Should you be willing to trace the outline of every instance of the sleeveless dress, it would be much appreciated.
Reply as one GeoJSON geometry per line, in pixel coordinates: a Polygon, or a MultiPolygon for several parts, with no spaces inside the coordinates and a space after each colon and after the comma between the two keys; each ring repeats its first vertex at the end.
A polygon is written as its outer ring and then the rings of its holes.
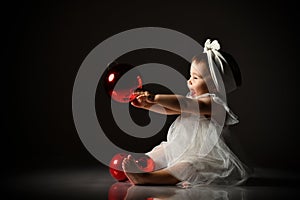
{"type": "Polygon", "coordinates": [[[197,99],[210,96],[214,102],[224,107],[226,114],[226,119],[224,123],[224,127],[212,119],[208,119],[202,115],[183,113],[173,122],[168,131],[167,137],[167,141],[164,141],[146,154],[154,160],[155,164],[155,170],[166,169],[175,177],[182,182],[177,185],[181,186],[192,185],[208,185],[212,184],[233,185],[238,185],[244,182],[248,177],[247,166],[245,166],[229,148],[224,142],[221,134],[227,126],[238,123],[237,117],[231,111],[225,102],[215,94],[208,93],[195,97],[191,97],[189,93],[187,97],[197,99]]]}

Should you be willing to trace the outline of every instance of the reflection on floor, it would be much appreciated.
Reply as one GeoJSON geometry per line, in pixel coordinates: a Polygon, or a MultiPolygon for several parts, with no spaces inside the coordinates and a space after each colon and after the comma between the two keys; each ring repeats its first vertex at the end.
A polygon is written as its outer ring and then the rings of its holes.
{"type": "Polygon", "coordinates": [[[201,186],[185,189],[174,186],[134,186],[127,182],[116,182],[110,175],[107,169],[88,169],[72,170],[68,169],[62,170],[45,170],[32,173],[20,174],[15,177],[11,177],[6,183],[7,190],[5,191],[10,193],[11,199],[37,198],[48,199],[100,199],[119,200],[123,199],[130,200],[134,199],[141,200],[149,200],[168,199],[172,200],[183,199],[190,200],[201,199],[205,200],[207,199],[212,200],[216,199],[221,200],[236,200],[279,199],[291,199],[297,197],[297,189],[299,189],[299,177],[294,174],[290,174],[283,172],[268,170],[256,170],[255,176],[249,179],[245,185],[237,187],[219,186],[201,186]]]}
{"type": "Polygon", "coordinates": [[[150,200],[151,199],[165,199],[180,200],[185,199],[189,200],[200,199],[209,199],[207,200],[216,199],[220,200],[239,199],[244,199],[245,194],[243,189],[239,188],[211,187],[194,187],[186,189],[167,186],[132,186],[128,188],[128,184],[116,183],[112,187],[109,193],[109,199],[122,199],[122,197],[127,200],[144,199],[150,200]],[[127,188],[127,193],[120,193],[117,191],[126,191],[125,188],[127,188]]]}

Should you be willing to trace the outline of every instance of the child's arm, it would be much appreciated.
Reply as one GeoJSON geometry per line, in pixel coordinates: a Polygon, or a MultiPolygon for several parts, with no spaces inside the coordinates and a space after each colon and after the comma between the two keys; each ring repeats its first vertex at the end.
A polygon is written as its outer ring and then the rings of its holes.
{"type": "Polygon", "coordinates": [[[209,97],[198,99],[200,100],[187,98],[186,97],[179,95],[161,94],[153,95],[146,91],[142,92],[137,93],[139,94],[135,101],[132,102],[132,105],[136,107],[147,109],[152,111],[164,114],[181,114],[181,112],[191,113],[198,114],[201,112],[202,115],[210,115],[211,113],[211,98],[209,97]],[[164,108],[165,112],[162,108],[153,106],[154,105],[155,105],[157,104],[164,108]]]}
{"type": "Polygon", "coordinates": [[[210,115],[211,113],[211,98],[209,97],[198,99],[192,99],[179,95],[174,95],[162,94],[152,95],[150,94],[147,99],[150,103],[156,103],[168,109],[179,112],[183,112],[190,113],[199,114],[200,111],[202,115],[210,115]]]}
{"type": "Polygon", "coordinates": [[[144,109],[149,110],[153,112],[160,113],[160,114],[173,115],[180,114],[180,112],[164,107],[160,105],[161,106],[154,106],[158,104],[154,103],[151,103],[145,99],[147,98],[147,97],[143,95],[139,95],[135,100],[131,102],[131,105],[135,106],[135,107],[144,109]]]}

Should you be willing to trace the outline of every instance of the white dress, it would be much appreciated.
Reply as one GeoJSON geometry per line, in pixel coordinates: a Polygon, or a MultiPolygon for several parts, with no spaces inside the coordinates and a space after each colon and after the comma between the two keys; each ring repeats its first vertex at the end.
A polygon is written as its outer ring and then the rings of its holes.
{"type": "MultiPolygon", "coordinates": [[[[220,136],[221,130],[217,130],[224,128],[212,120],[200,115],[182,113],[173,123],[170,127],[167,136],[167,140],[152,149],[152,150],[146,154],[151,157],[155,163],[155,170],[166,168],[174,177],[182,181],[177,185],[206,185],[213,184],[236,185],[240,184],[248,178],[247,168],[234,154],[228,147],[220,136]]],[[[227,113],[227,119],[224,125],[236,124],[238,121],[236,117],[222,100],[214,94],[207,93],[196,97],[197,99],[209,96],[217,103],[223,106],[227,113]]],[[[187,97],[192,98],[188,93],[187,97]]]]}

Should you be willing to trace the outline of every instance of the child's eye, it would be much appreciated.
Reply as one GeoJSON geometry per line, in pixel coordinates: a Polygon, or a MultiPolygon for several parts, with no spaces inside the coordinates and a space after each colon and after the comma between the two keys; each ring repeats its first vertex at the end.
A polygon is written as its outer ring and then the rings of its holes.
{"type": "Polygon", "coordinates": [[[193,77],[193,79],[198,79],[198,77],[193,77]]]}

